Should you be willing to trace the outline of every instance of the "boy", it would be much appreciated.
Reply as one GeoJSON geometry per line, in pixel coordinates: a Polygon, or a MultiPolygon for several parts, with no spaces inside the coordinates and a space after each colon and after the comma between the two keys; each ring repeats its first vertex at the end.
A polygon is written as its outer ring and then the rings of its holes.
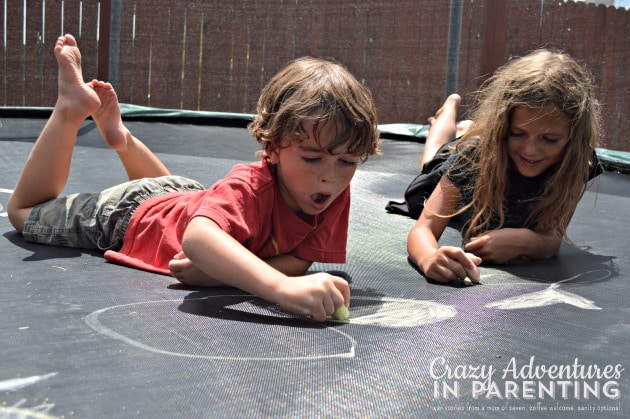
{"type": "Polygon", "coordinates": [[[277,74],[264,89],[259,100],[257,116],[250,126],[251,132],[262,145],[261,160],[255,163],[236,165],[226,177],[207,190],[197,182],[170,174],[168,170],[144,144],[132,135],[122,122],[117,97],[110,84],[94,80],[87,84],[83,81],[80,52],[73,36],[65,35],[57,40],[54,51],[59,67],[59,94],[53,112],[33,148],[8,204],[9,219],[26,240],[47,244],[102,249],[107,260],[150,271],[172,275],[181,282],[196,286],[229,285],[257,295],[290,311],[321,321],[351,300],[346,280],[323,272],[305,275],[312,262],[344,263],[350,198],[349,185],[359,162],[380,152],[376,113],[369,90],[363,86],[343,67],[323,60],[303,59],[291,63],[277,74]],[[117,152],[131,181],[97,193],[84,193],[58,198],[68,178],[74,144],[81,122],[91,115],[108,146],[117,152]]]}

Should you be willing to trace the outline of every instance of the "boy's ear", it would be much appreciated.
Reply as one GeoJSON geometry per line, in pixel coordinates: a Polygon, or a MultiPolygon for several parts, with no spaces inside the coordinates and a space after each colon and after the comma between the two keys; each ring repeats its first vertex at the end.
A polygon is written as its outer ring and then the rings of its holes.
{"type": "Polygon", "coordinates": [[[265,156],[266,154],[269,163],[274,165],[278,164],[279,160],[278,147],[274,144],[270,142],[270,143],[267,144],[267,147],[265,151],[265,156]]]}

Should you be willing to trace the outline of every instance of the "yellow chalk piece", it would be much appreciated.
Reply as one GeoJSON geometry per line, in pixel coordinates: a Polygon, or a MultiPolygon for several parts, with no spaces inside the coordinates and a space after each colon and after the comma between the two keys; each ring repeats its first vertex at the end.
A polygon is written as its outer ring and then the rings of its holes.
{"type": "Polygon", "coordinates": [[[345,305],[343,305],[333,314],[333,318],[337,320],[344,321],[346,321],[350,319],[349,310],[345,305]]]}

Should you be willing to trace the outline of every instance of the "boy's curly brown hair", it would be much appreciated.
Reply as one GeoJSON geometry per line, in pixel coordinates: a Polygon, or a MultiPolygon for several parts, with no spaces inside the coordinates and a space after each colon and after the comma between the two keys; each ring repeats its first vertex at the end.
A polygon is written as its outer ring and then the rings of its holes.
{"type": "Polygon", "coordinates": [[[314,121],[313,129],[316,141],[319,145],[319,134],[324,127],[331,127],[335,133],[334,138],[328,145],[326,151],[332,154],[343,145],[347,146],[347,152],[360,157],[363,162],[370,156],[380,154],[380,139],[377,126],[377,114],[370,90],[356,79],[343,65],[327,60],[309,57],[304,57],[292,61],[277,73],[263,89],[258,101],[256,116],[248,127],[253,136],[262,144],[262,157],[275,148],[280,148],[284,139],[299,141],[307,135],[302,123],[307,119],[314,121]]]}

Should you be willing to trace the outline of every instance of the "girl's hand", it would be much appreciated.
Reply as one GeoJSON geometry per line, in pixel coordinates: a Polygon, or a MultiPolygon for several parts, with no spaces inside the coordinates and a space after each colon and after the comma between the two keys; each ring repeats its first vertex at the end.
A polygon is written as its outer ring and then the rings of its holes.
{"type": "Polygon", "coordinates": [[[420,267],[426,276],[431,279],[440,282],[448,282],[457,281],[467,277],[467,270],[474,271],[478,276],[479,272],[477,266],[482,262],[481,258],[473,254],[464,252],[460,247],[444,246],[439,248],[433,253],[423,260],[420,267]]]}
{"type": "Polygon", "coordinates": [[[464,246],[465,250],[483,258],[485,261],[497,264],[501,264],[520,256],[520,250],[511,238],[510,229],[502,229],[489,232],[477,237],[473,237],[470,242],[464,246]]]}
{"type": "Polygon", "coordinates": [[[298,277],[289,278],[285,280],[278,291],[278,296],[275,300],[285,310],[301,315],[309,316],[316,321],[322,321],[326,320],[327,316],[336,312],[342,305],[349,306],[350,300],[350,290],[347,282],[342,278],[321,272],[314,274],[298,277]]]}
{"type": "Polygon", "coordinates": [[[485,261],[497,264],[501,264],[522,256],[534,259],[546,259],[554,256],[557,252],[561,243],[562,238],[551,236],[542,232],[536,232],[526,228],[507,228],[488,232],[480,236],[472,238],[470,242],[465,245],[465,250],[474,254],[480,257],[485,261]]]}

